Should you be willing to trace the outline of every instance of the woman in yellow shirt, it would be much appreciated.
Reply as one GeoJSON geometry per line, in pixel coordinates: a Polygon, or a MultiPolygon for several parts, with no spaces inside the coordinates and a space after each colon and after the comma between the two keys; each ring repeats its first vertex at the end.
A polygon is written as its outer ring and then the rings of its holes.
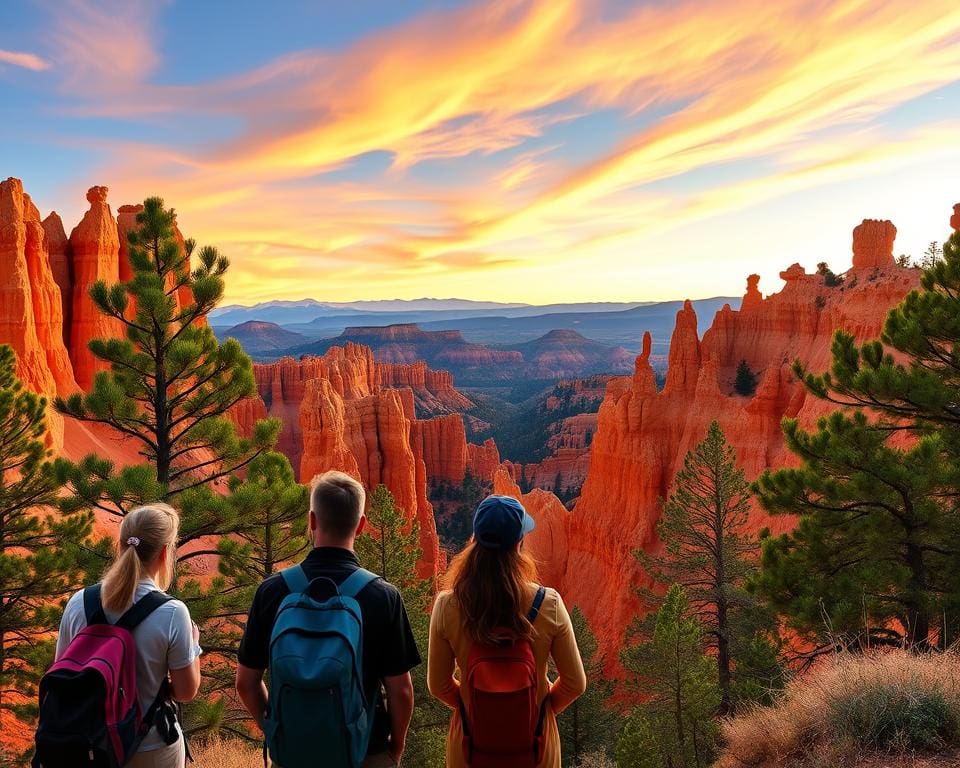
{"type": "MultiPolygon", "coordinates": [[[[536,768],[560,768],[560,740],[555,717],[584,692],[586,680],[570,617],[557,591],[538,586],[535,562],[522,549],[524,535],[534,528],[534,522],[517,500],[506,496],[490,496],[483,500],[474,514],[473,539],[451,564],[446,579],[447,590],[437,596],[431,617],[428,663],[428,683],[431,694],[453,710],[447,738],[446,759],[448,768],[471,768],[465,755],[461,711],[466,711],[471,726],[470,690],[461,689],[460,676],[470,668],[471,649],[508,647],[515,642],[531,643],[536,679],[536,702],[543,714],[541,758],[536,768]],[[552,683],[547,676],[547,659],[552,658],[559,676],[552,683]],[[531,609],[537,601],[540,610],[531,609]]],[[[472,723],[475,732],[479,724],[472,723]]]]}

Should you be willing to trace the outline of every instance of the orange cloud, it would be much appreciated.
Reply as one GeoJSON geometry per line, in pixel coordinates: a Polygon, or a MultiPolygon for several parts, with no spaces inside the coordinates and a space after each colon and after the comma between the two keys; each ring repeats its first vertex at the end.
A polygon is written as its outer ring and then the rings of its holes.
{"type": "MultiPolygon", "coordinates": [[[[590,0],[510,1],[434,13],[362,40],[341,52],[310,51],[289,55],[253,71],[201,85],[156,86],[147,82],[158,57],[148,41],[135,35],[119,47],[117,87],[96,89],[80,108],[94,114],[231,116],[246,127],[238,139],[200,150],[128,145],[112,149],[115,158],[102,176],[126,198],[162,191],[203,239],[237,249],[231,300],[274,289],[288,297],[310,293],[303,274],[383,285],[388,275],[399,289],[416,276],[457,282],[461,273],[490,273],[583,259],[619,243],[637,248],[648,235],[791,191],[890,167],[889,158],[863,146],[865,134],[905,160],[928,155],[930,141],[949,141],[940,131],[918,132],[915,126],[877,133],[874,124],[893,108],[960,79],[960,6],[951,0],[875,3],[864,0],[788,0],[760,5],[750,0],[666,3],[614,11],[590,0]],[[614,144],[586,152],[553,138],[558,127],[603,109],[634,130],[614,144]],[[324,175],[372,152],[390,153],[389,170],[370,179],[336,183],[324,175]],[[662,181],[753,162],[759,168],[746,178],[723,184],[694,179],[664,191],[662,181]],[[415,172],[429,161],[443,163],[445,179],[427,182],[415,172]]],[[[109,83],[89,51],[108,51],[110,33],[86,30],[64,56],[109,83]]]]}
{"type": "Polygon", "coordinates": [[[50,62],[33,53],[25,52],[12,51],[0,49],[0,64],[7,64],[23,68],[34,71],[41,71],[49,69],[51,66],[50,62]]]}

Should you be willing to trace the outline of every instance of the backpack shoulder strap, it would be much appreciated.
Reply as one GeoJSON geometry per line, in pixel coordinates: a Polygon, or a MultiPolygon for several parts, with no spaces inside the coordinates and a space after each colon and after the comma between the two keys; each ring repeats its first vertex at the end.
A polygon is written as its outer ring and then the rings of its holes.
{"type": "Polygon", "coordinates": [[[339,592],[341,596],[354,598],[370,583],[380,578],[378,575],[362,568],[358,568],[339,585],[339,592]]]}
{"type": "Polygon", "coordinates": [[[139,600],[119,618],[115,625],[128,631],[132,631],[155,610],[175,598],[159,590],[153,590],[139,600]]]}
{"type": "Polygon", "coordinates": [[[106,616],[103,610],[101,596],[101,583],[96,584],[85,588],[83,592],[83,601],[85,618],[87,626],[98,624],[108,624],[106,616]]]}
{"type": "Polygon", "coordinates": [[[539,585],[537,592],[534,598],[532,606],[527,616],[528,621],[533,624],[537,617],[545,597],[546,591],[544,585],[539,585]]]}
{"type": "Polygon", "coordinates": [[[285,583],[290,594],[299,594],[304,592],[309,585],[309,581],[301,565],[298,564],[284,569],[280,573],[285,583]]]}

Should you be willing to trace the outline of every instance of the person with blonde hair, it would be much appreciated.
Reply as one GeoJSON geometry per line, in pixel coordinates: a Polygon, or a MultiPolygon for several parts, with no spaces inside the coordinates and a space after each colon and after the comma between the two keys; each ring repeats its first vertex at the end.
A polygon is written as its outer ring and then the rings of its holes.
{"type": "Polygon", "coordinates": [[[587,682],[569,614],[556,590],[538,585],[536,563],[523,549],[524,536],[534,528],[534,522],[516,498],[494,495],[480,502],[473,518],[473,538],[453,560],[445,578],[447,589],[437,596],[429,625],[428,684],[431,694],[453,710],[446,743],[447,768],[560,768],[560,739],[555,717],[584,692],[587,682]],[[554,661],[558,676],[552,683],[547,676],[548,658],[554,661]]]}
{"type": "MultiPolygon", "coordinates": [[[[54,670],[72,661],[74,640],[101,625],[126,628],[132,636],[136,655],[135,682],[140,715],[144,718],[142,732],[133,738],[135,752],[125,764],[134,768],[184,768],[187,748],[171,701],[188,702],[196,696],[200,684],[199,631],[184,603],[164,593],[173,580],[179,522],[177,510],[166,504],[154,503],[129,511],[121,522],[116,556],[100,583],[75,593],[66,605],[58,633],[54,670]]],[[[43,724],[43,705],[41,701],[41,728],[43,724]]],[[[119,696],[124,697],[126,692],[120,687],[119,696]]],[[[99,637],[110,637],[105,631],[99,637]]]]}

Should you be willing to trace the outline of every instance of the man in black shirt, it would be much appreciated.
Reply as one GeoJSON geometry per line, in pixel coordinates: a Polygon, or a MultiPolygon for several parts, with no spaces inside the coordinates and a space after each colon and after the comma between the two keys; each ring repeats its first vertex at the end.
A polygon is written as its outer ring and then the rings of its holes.
{"type": "MultiPolygon", "coordinates": [[[[399,765],[413,708],[413,689],[410,670],[421,661],[398,588],[378,578],[355,596],[361,610],[363,626],[363,679],[367,701],[376,705],[365,767],[399,765]]],[[[314,547],[301,565],[309,581],[323,575],[339,585],[360,566],[353,550],[354,540],[362,531],[366,522],[363,512],[365,497],[364,489],[356,480],[340,472],[327,472],[315,481],[312,488],[309,518],[309,535],[314,547]]],[[[275,574],[261,583],[255,595],[239,650],[236,689],[245,707],[260,725],[267,705],[267,691],[262,677],[269,663],[269,644],[278,609],[288,591],[282,576],[275,574]]],[[[322,754],[323,745],[318,743],[318,754],[322,754]]]]}

